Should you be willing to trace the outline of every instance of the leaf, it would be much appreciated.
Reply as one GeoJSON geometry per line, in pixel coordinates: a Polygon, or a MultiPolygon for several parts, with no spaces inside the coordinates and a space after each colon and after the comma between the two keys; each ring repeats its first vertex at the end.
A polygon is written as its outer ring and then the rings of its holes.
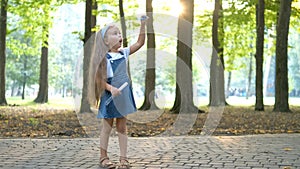
{"type": "Polygon", "coordinates": [[[282,169],[293,169],[289,166],[286,166],[282,169]]]}
{"type": "Polygon", "coordinates": [[[286,147],[282,150],[287,151],[292,151],[292,148],[288,147],[286,147]]]}

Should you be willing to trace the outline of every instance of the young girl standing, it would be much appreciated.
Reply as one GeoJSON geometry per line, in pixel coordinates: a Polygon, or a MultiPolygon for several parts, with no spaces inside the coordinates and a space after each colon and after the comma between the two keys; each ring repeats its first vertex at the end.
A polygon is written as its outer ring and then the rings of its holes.
{"type": "Polygon", "coordinates": [[[103,168],[129,168],[130,166],[127,157],[127,140],[126,115],[127,115],[136,111],[136,105],[133,96],[131,84],[127,71],[127,60],[130,54],[133,54],[143,46],[145,41],[145,18],[141,22],[140,32],[137,41],[129,47],[121,48],[123,39],[119,29],[116,25],[110,24],[101,29],[96,36],[96,42],[95,57],[101,61],[97,66],[95,76],[95,95],[97,103],[100,103],[97,117],[103,119],[103,124],[100,136],[100,166],[103,168]],[[118,165],[113,164],[108,157],[107,151],[110,133],[113,125],[114,119],[116,119],[116,128],[118,133],[118,137],[120,150],[120,157],[118,165]],[[126,86],[122,90],[118,89],[122,86],[126,86]],[[109,98],[113,98],[112,102],[109,98]]]}

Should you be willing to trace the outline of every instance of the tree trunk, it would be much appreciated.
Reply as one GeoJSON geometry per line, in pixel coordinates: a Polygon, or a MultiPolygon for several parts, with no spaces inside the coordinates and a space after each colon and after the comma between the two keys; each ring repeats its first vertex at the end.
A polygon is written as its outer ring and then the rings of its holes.
{"type": "Polygon", "coordinates": [[[145,85],[144,102],[141,107],[140,110],[158,109],[155,102],[155,82],[156,78],[155,67],[155,37],[153,25],[153,15],[152,0],[147,0],[146,3],[146,9],[147,15],[149,18],[147,22],[147,53],[146,72],[145,85]]]}
{"type": "Polygon", "coordinates": [[[25,93],[26,81],[26,77],[24,74],[24,78],[23,76],[24,80],[22,86],[22,96],[21,97],[23,101],[25,98],[25,93]]]}
{"type": "MultiPolygon", "coordinates": [[[[48,40],[46,40],[43,45],[41,50],[42,52],[41,56],[40,69],[39,87],[38,95],[34,102],[39,103],[47,103],[48,101],[48,40]]],[[[47,39],[48,37],[48,32],[47,34],[47,39]]],[[[49,29],[47,28],[46,28],[47,30],[49,29]]]]}
{"type": "Polygon", "coordinates": [[[180,113],[178,112],[187,113],[194,113],[199,112],[198,108],[194,105],[193,100],[192,72],[192,40],[193,28],[194,6],[194,0],[180,0],[180,1],[184,8],[184,10],[179,17],[178,22],[178,32],[177,49],[176,72],[176,92],[175,101],[173,106],[171,110],[174,113],[180,113]]]}
{"type": "Polygon", "coordinates": [[[96,24],[96,16],[92,14],[92,10],[97,9],[97,4],[95,1],[91,0],[87,0],[86,3],[85,23],[85,30],[84,45],[84,49],[83,68],[83,82],[82,95],[80,111],[81,113],[88,112],[92,112],[91,110],[91,106],[88,100],[88,88],[89,84],[88,84],[90,60],[91,58],[92,45],[87,44],[90,43],[92,44],[90,37],[92,36],[92,28],[94,28],[96,24]]]}
{"type": "Polygon", "coordinates": [[[7,22],[7,6],[8,0],[1,0],[1,7],[0,26],[0,106],[3,105],[7,105],[7,103],[5,93],[6,92],[5,85],[5,74],[6,56],[6,40],[7,22]]]}
{"type": "Polygon", "coordinates": [[[123,0],[119,0],[119,7],[120,15],[121,25],[123,40],[123,47],[127,47],[128,46],[127,35],[127,30],[125,21],[125,17],[123,5],[123,0]]]}
{"type": "Polygon", "coordinates": [[[21,96],[21,88],[22,87],[18,86],[18,90],[16,96],[21,96]]]}
{"type": "Polygon", "coordinates": [[[22,100],[26,99],[25,98],[25,91],[27,76],[26,72],[27,68],[27,56],[24,56],[23,72],[23,79],[22,94],[22,100]]]}
{"type": "Polygon", "coordinates": [[[252,53],[249,59],[249,69],[248,78],[248,82],[246,88],[247,89],[246,92],[246,99],[248,99],[250,95],[251,89],[252,74],[252,53]]]}
{"type": "MultiPolygon", "coordinates": [[[[126,26],[125,17],[123,5],[123,0],[119,0],[119,9],[120,13],[121,27],[122,31],[123,43],[123,47],[127,47],[128,46],[127,35],[127,30],[126,26]]],[[[130,64],[130,58],[128,58],[127,70],[130,81],[131,82],[132,82],[131,79],[130,64]]]]}
{"type": "Polygon", "coordinates": [[[213,47],[212,57],[211,61],[210,72],[210,94],[209,105],[212,106],[222,106],[226,105],[225,96],[224,75],[224,68],[223,49],[223,45],[219,41],[223,42],[224,30],[223,31],[222,4],[222,0],[215,0],[215,7],[213,17],[212,35],[213,47]]]}
{"type": "Polygon", "coordinates": [[[16,82],[14,80],[13,83],[11,87],[11,95],[9,96],[13,97],[15,92],[16,84],[16,82]]]}
{"type": "Polygon", "coordinates": [[[256,31],[257,35],[256,42],[256,55],[255,53],[256,61],[256,84],[255,89],[256,97],[255,110],[258,111],[264,111],[264,107],[263,98],[264,97],[263,92],[263,61],[264,41],[264,29],[265,25],[264,16],[265,4],[264,0],[258,0],[258,4],[256,6],[256,31]]]}
{"type": "Polygon", "coordinates": [[[65,87],[66,88],[64,84],[62,87],[62,97],[64,98],[66,93],[65,89],[66,91],[65,87]]]}
{"type": "Polygon", "coordinates": [[[230,72],[232,71],[228,72],[227,84],[226,93],[226,97],[227,99],[230,95],[230,90],[231,80],[232,72],[230,72]]]}
{"type": "Polygon", "coordinates": [[[278,112],[290,112],[288,100],[289,99],[288,92],[288,57],[287,53],[288,41],[289,26],[291,11],[291,1],[293,0],[281,0],[280,3],[279,16],[276,29],[277,34],[276,39],[276,68],[275,89],[275,103],[273,111],[278,112]]]}

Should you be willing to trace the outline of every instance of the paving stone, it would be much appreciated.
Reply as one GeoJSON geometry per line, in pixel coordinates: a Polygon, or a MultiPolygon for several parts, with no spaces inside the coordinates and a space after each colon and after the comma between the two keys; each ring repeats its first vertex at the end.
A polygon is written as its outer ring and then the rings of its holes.
{"type": "MultiPolygon", "coordinates": [[[[132,164],[132,169],[148,169],[165,168],[174,169],[178,168],[183,169],[191,169],[198,168],[203,169],[207,168],[260,169],[283,169],[284,167],[294,169],[300,168],[300,134],[277,134],[273,135],[260,135],[238,136],[219,136],[203,137],[199,136],[171,137],[129,138],[128,145],[128,154],[129,160],[132,164]]],[[[83,138],[81,139],[0,139],[0,168],[93,168],[98,169],[98,165],[100,148],[99,147],[99,138],[83,138]]],[[[113,162],[117,162],[119,158],[119,149],[117,137],[111,137],[109,147],[109,156],[113,162]]]]}

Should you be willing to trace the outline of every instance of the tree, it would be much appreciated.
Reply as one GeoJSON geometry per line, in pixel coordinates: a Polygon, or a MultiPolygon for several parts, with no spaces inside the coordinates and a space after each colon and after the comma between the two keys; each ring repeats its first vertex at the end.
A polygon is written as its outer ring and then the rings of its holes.
{"type": "Polygon", "coordinates": [[[51,6],[52,2],[53,1],[48,1],[43,5],[41,5],[42,13],[42,21],[40,26],[42,26],[42,30],[41,28],[42,34],[41,34],[42,39],[41,56],[40,69],[39,88],[38,95],[35,99],[34,102],[39,103],[47,103],[48,101],[48,53],[48,46],[49,34],[49,30],[51,26],[52,22],[52,19],[50,15],[50,12],[55,10],[56,9],[51,6]]]}
{"type": "Polygon", "coordinates": [[[210,94],[209,105],[212,106],[221,106],[225,105],[225,99],[224,72],[223,45],[223,35],[224,37],[223,23],[222,0],[215,0],[215,7],[213,15],[212,37],[213,47],[212,57],[211,61],[210,72],[210,94]]]}
{"type": "Polygon", "coordinates": [[[121,25],[123,40],[123,47],[127,47],[128,46],[127,35],[126,27],[125,18],[124,10],[123,5],[123,0],[119,0],[119,9],[120,13],[121,25]]]}
{"type": "Polygon", "coordinates": [[[6,40],[7,22],[7,8],[8,0],[1,0],[1,7],[0,26],[0,105],[7,105],[7,103],[5,95],[5,73],[6,59],[6,55],[5,50],[6,52],[6,40]]]}
{"type": "Polygon", "coordinates": [[[152,0],[146,0],[146,9],[147,15],[149,19],[147,23],[147,54],[146,69],[145,88],[144,98],[144,102],[140,109],[141,110],[158,109],[155,102],[155,83],[156,79],[155,66],[155,37],[153,25],[153,15],[152,0]]]}
{"type": "Polygon", "coordinates": [[[92,46],[87,43],[92,43],[90,38],[94,32],[92,30],[96,25],[96,16],[94,12],[93,11],[97,10],[97,2],[94,0],[87,0],[86,3],[85,22],[85,28],[84,45],[84,49],[83,68],[83,80],[82,97],[80,111],[82,113],[87,112],[91,112],[90,104],[88,98],[88,89],[89,85],[88,81],[89,75],[89,68],[91,56],[92,46]]]}
{"type": "Polygon", "coordinates": [[[292,0],[280,0],[280,6],[278,20],[276,30],[277,34],[276,41],[276,69],[275,90],[275,102],[273,111],[278,112],[290,112],[288,100],[289,96],[288,95],[288,69],[287,64],[288,58],[287,54],[288,40],[289,27],[291,12],[291,4],[292,0]]]}
{"type": "MultiPolygon", "coordinates": [[[[123,47],[127,47],[128,46],[127,35],[127,31],[125,19],[124,9],[123,4],[123,0],[119,0],[119,12],[120,16],[121,26],[123,41],[123,47]]],[[[132,83],[130,68],[130,64],[128,63],[130,63],[128,60],[127,70],[129,78],[131,81],[132,83]]]]}
{"type": "MultiPolygon", "coordinates": [[[[25,98],[25,90],[27,78],[26,72],[24,70],[23,74],[23,78],[22,91],[22,100],[26,99],[25,98]]],[[[26,70],[28,66],[27,65],[27,60],[28,56],[25,56],[25,60],[23,64],[23,69],[26,70]]]]}
{"type": "Polygon", "coordinates": [[[29,37],[33,46],[41,46],[41,52],[40,75],[39,90],[37,98],[34,101],[38,103],[44,103],[48,101],[48,42],[49,32],[52,22],[51,12],[55,11],[57,6],[59,6],[66,1],[45,1],[47,0],[41,1],[27,1],[13,0],[11,3],[11,7],[10,9],[13,14],[19,16],[20,18],[18,26],[15,30],[23,29],[25,33],[24,37],[29,37]]]}
{"type": "Polygon", "coordinates": [[[21,94],[22,99],[25,99],[25,89],[26,87],[36,83],[38,80],[38,72],[37,63],[39,63],[39,59],[34,53],[38,52],[30,46],[30,40],[22,37],[21,31],[16,31],[8,35],[7,52],[6,75],[8,76],[6,83],[9,87],[7,88],[11,90],[11,96],[15,95],[20,96],[21,94]],[[19,49],[22,49],[23,53],[22,52],[18,53],[19,49]],[[18,91],[16,94],[15,90],[18,87],[18,91]],[[14,50],[17,46],[18,50],[14,50]]]}
{"type": "Polygon", "coordinates": [[[256,61],[256,90],[255,88],[256,97],[255,110],[260,111],[264,111],[263,94],[263,61],[264,41],[264,33],[265,25],[264,16],[265,4],[264,0],[258,0],[258,2],[256,6],[256,35],[257,33],[256,42],[256,55],[255,53],[256,61]]]}
{"type": "Polygon", "coordinates": [[[43,44],[41,49],[41,53],[40,70],[39,87],[38,95],[34,102],[39,103],[47,103],[48,101],[48,38],[49,30],[48,26],[45,26],[43,30],[46,32],[46,37],[43,42],[43,44]]]}
{"type": "Polygon", "coordinates": [[[251,83],[252,79],[252,61],[253,57],[251,55],[249,58],[249,70],[247,83],[246,92],[246,99],[248,99],[251,94],[251,85],[252,81],[251,83]]]}
{"type": "Polygon", "coordinates": [[[175,101],[173,106],[171,110],[173,113],[177,113],[181,112],[186,113],[194,113],[199,111],[197,107],[194,106],[193,99],[192,74],[192,42],[194,11],[194,0],[180,0],[183,7],[183,10],[178,19],[178,29],[177,33],[178,37],[177,44],[177,49],[176,72],[176,92],[175,101]]]}
{"type": "Polygon", "coordinates": [[[49,16],[44,13],[49,10],[49,4],[45,3],[28,2],[28,1],[23,3],[17,0],[11,0],[8,7],[10,14],[8,21],[9,22],[7,36],[7,58],[8,62],[6,66],[7,66],[7,76],[10,81],[6,84],[12,90],[11,95],[14,95],[15,88],[18,87],[19,89],[17,95],[22,95],[22,99],[26,98],[25,97],[25,87],[37,83],[38,79],[38,69],[36,66],[39,62],[38,60],[40,52],[42,40],[40,39],[46,39],[43,37],[47,37],[45,31],[42,31],[41,26],[48,27],[44,25],[51,25],[49,16]]]}

